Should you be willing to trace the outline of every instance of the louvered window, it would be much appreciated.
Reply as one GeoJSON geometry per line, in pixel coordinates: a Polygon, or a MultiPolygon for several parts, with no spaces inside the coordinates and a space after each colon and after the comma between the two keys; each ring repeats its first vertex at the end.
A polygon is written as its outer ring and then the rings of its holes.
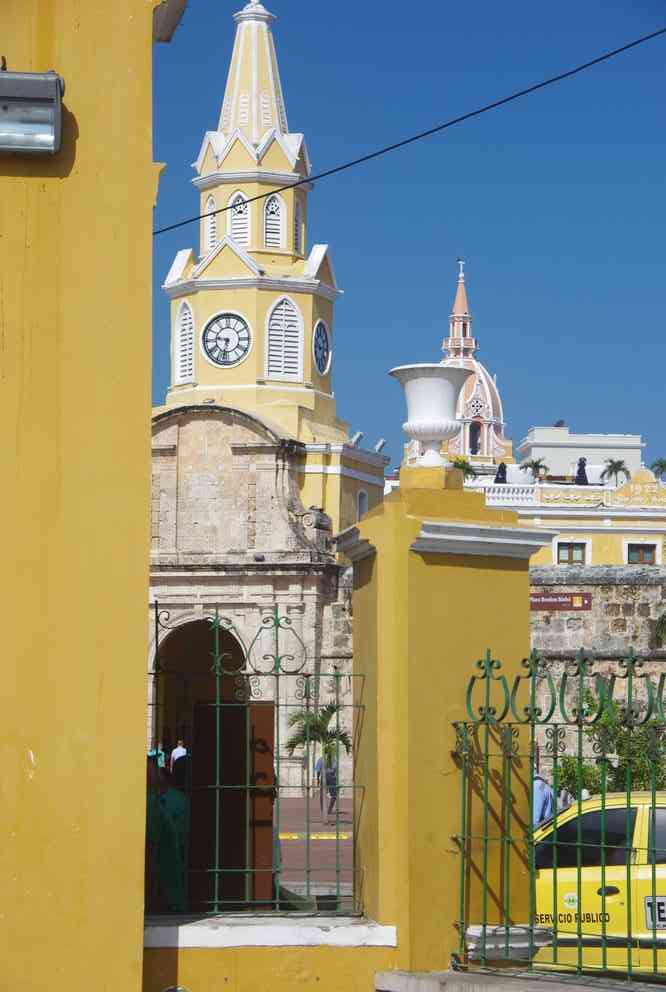
{"type": "Polygon", "coordinates": [[[206,216],[204,222],[205,226],[204,231],[204,236],[205,240],[204,249],[207,254],[211,250],[217,245],[217,215],[213,213],[216,209],[216,201],[211,195],[206,202],[205,211],[206,216]]]}
{"type": "Polygon", "coordinates": [[[264,234],[266,247],[279,249],[282,245],[282,210],[280,202],[277,196],[273,196],[268,199],[265,208],[264,220],[265,228],[264,234]]]}
{"type": "Polygon", "coordinates": [[[229,225],[229,233],[231,237],[239,246],[246,247],[249,245],[249,207],[247,202],[243,195],[239,193],[234,196],[231,201],[231,205],[229,225]]]}
{"type": "Polygon", "coordinates": [[[302,325],[299,313],[295,305],[285,298],[276,305],[270,315],[268,330],[268,352],[267,371],[268,377],[274,377],[298,380],[302,378],[302,325]]]}
{"type": "Polygon", "coordinates": [[[294,215],[294,252],[299,255],[303,253],[302,222],[302,208],[299,200],[296,200],[294,215]]]}
{"type": "Polygon", "coordinates": [[[174,383],[176,385],[193,381],[194,375],[194,324],[192,312],[188,304],[184,303],[181,308],[177,320],[177,326],[174,345],[175,370],[174,383]]]}

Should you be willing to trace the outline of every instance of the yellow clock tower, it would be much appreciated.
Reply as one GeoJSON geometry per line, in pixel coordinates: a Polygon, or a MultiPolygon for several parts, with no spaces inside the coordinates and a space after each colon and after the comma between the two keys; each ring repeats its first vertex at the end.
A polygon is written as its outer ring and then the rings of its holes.
{"type": "Polygon", "coordinates": [[[385,458],[350,444],[347,424],[338,418],[331,384],[334,355],[333,310],[339,291],[328,246],[308,243],[308,207],[310,163],[304,135],[289,130],[271,26],[276,18],[259,2],[253,0],[235,15],[236,37],[217,130],[206,132],[195,165],[194,185],[200,196],[199,251],[188,248],[177,253],[163,286],[171,301],[171,381],[164,408],[217,404],[250,413],[304,446],[301,472],[303,501],[324,507],[337,527],[352,524],[361,512],[382,501],[385,458]]]}

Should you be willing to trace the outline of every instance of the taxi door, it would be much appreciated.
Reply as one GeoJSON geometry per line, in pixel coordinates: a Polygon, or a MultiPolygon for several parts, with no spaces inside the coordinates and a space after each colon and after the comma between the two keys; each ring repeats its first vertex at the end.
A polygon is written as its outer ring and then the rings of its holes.
{"type": "Polygon", "coordinates": [[[554,946],[542,949],[535,957],[535,964],[548,967],[581,967],[588,970],[633,970],[639,967],[639,948],[636,935],[637,886],[636,882],[635,847],[641,820],[637,806],[629,808],[618,803],[607,804],[602,814],[601,801],[589,800],[583,804],[579,823],[577,804],[558,816],[556,843],[552,821],[535,835],[536,926],[556,928],[554,946]]]}
{"type": "Polygon", "coordinates": [[[650,799],[643,807],[642,832],[638,847],[637,888],[636,934],[640,947],[641,972],[648,973],[664,972],[666,968],[666,803],[662,792],[657,799],[664,804],[653,809],[650,799]]]}

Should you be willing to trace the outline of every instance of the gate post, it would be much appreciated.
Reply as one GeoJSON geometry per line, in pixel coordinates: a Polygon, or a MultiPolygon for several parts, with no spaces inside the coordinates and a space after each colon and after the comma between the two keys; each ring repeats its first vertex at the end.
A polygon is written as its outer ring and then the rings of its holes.
{"type": "MultiPolygon", "coordinates": [[[[511,679],[529,652],[529,556],[551,541],[553,534],[519,526],[515,512],[486,508],[483,495],[463,490],[462,473],[456,469],[402,467],[399,488],[357,525],[340,534],[337,547],[354,563],[354,666],[360,676],[355,743],[358,884],[365,914],[381,923],[397,925],[400,968],[426,971],[446,968],[459,941],[456,925],[460,915],[459,851],[454,838],[459,833],[462,801],[453,722],[466,719],[466,690],[475,665],[489,651],[503,663],[503,672],[511,679]]],[[[490,790],[490,812],[500,816],[499,797],[490,790]]],[[[527,796],[521,797],[522,815],[527,816],[527,796]]],[[[501,845],[496,845],[491,858],[501,859],[501,845]]]]}

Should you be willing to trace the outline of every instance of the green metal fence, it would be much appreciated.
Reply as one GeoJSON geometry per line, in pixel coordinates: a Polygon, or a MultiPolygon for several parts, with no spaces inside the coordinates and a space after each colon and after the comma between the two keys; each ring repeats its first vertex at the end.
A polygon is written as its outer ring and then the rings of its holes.
{"type": "Polygon", "coordinates": [[[466,703],[467,719],[455,724],[456,752],[460,770],[460,829],[456,839],[460,854],[458,942],[454,959],[461,967],[472,964],[580,973],[619,973],[628,978],[666,975],[666,673],[630,653],[620,662],[597,661],[581,650],[576,657],[553,667],[536,652],[522,662],[521,673],[510,680],[489,652],[469,681],[466,703]]]}
{"type": "Polygon", "coordinates": [[[215,609],[197,621],[172,625],[169,613],[154,602],[154,657],[148,676],[147,821],[146,844],[146,912],[150,914],[209,915],[240,912],[349,914],[359,912],[355,869],[353,745],[354,710],[353,676],[334,666],[329,672],[312,662],[290,618],[274,607],[247,645],[232,620],[215,609]]]}

